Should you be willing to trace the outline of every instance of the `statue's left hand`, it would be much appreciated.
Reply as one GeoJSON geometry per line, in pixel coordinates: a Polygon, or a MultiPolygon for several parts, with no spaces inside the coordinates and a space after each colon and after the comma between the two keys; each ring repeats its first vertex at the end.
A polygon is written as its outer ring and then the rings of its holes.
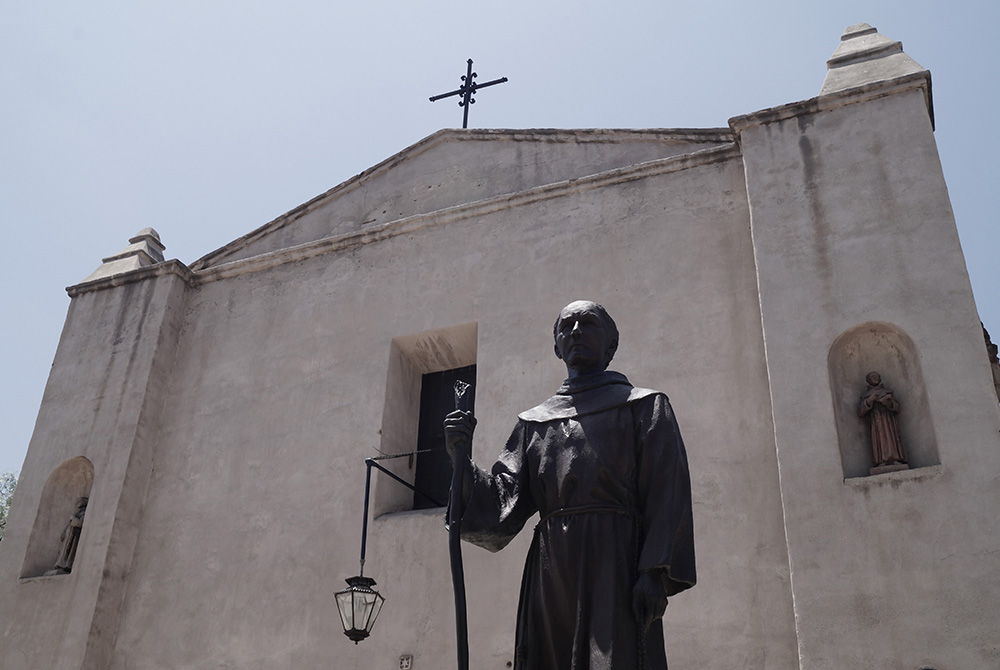
{"type": "Polygon", "coordinates": [[[633,612],[644,631],[657,619],[663,617],[667,604],[667,596],[659,572],[655,571],[642,571],[633,589],[633,612]]]}

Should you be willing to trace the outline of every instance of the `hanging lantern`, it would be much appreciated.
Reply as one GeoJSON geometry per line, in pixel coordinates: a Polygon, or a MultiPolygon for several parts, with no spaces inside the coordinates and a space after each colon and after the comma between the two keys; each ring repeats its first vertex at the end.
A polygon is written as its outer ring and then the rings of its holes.
{"type": "Polygon", "coordinates": [[[356,643],[368,637],[384,602],[384,598],[376,591],[370,588],[376,584],[375,580],[361,576],[345,579],[349,586],[346,590],[336,593],[335,597],[346,636],[356,643]]]}

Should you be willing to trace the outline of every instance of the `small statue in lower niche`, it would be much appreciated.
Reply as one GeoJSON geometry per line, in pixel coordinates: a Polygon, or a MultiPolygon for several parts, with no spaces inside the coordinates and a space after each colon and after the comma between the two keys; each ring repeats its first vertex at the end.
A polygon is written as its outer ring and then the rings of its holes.
{"type": "Polygon", "coordinates": [[[71,572],[78,548],[80,536],[88,502],[88,497],[80,497],[76,503],[76,509],[60,536],[60,540],[62,543],[59,557],[53,569],[45,573],[46,576],[66,574],[71,572]]]}
{"type": "Polygon", "coordinates": [[[871,443],[874,466],[870,469],[870,474],[878,474],[909,468],[903,447],[896,415],[900,412],[900,406],[892,391],[884,387],[880,374],[873,370],[866,376],[867,388],[860,398],[858,413],[860,417],[870,416],[871,443]]]}

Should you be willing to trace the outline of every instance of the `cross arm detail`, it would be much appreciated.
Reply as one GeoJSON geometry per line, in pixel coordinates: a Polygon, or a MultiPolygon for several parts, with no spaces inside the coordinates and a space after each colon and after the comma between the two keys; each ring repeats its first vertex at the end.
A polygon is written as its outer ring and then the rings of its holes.
{"type": "Polygon", "coordinates": [[[472,71],[473,60],[472,59],[468,59],[467,64],[467,74],[461,77],[463,83],[461,87],[455,90],[445,93],[429,97],[431,102],[457,95],[462,97],[458,104],[464,108],[463,121],[463,128],[468,128],[468,110],[470,105],[476,102],[472,96],[480,89],[506,82],[509,80],[505,77],[496,79],[480,84],[474,81],[478,74],[472,71]]]}

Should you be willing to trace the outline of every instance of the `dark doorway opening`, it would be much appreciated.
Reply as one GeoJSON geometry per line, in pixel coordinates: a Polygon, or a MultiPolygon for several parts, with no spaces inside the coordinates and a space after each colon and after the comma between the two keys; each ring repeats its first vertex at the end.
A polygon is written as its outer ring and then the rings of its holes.
{"type": "MultiPolygon", "coordinates": [[[[452,467],[445,446],[443,421],[446,415],[455,410],[454,385],[457,380],[471,385],[469,407],[474,410],[475,395],[476,365],[469,366],[422,375],[417,449],[426,452],[418,454],[414,482],[414,486],[436,500],[447,501],[452,473],[452,467]]],[[[414,493],[413,509],[422,509],[438,507],[424,496],[414,493]]]]}

